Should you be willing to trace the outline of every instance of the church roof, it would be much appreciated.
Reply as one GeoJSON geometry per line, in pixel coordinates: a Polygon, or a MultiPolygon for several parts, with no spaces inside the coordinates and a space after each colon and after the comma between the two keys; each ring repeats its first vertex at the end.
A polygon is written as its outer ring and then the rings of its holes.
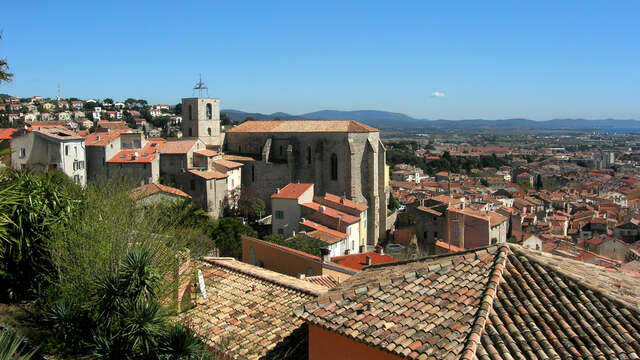
{"type": "Polygon", "coordinates": [[[276,133],[299,132],[329,132],[333,133],[340,132],[351,132],[355,133],[364,132],[378,132],[378,129],[372,127],[352,120],[289,120],[285,121],[247,121],[228,130],[227,133],[246,133],[261,132],[276,133]]]}

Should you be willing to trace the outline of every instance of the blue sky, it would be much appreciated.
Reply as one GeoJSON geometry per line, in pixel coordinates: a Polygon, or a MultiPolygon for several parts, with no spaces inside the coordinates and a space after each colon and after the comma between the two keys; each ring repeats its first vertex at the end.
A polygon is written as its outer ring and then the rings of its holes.
{"type": "Polygon", "coordinates": [[[539,120],[554,118],[640,118],[640,1],[253,1],[99,1],[6,1],[2,7],[0,57],[6,57],[15,75],[14,83],[0,85],[0,92],[21,96],[37,95],[54,97],[59,82],[63,97],[143,98],[152,103],[176,104],[181,97],[190,97],[199,73],[203,74],[210,96],[221,98],[222,107],[267,113],[281,111],[297,114],[323,109],[355,110],[370,109],[402,112],[415,117],[432,119],[495,118],[524,117],[539,120]]]}

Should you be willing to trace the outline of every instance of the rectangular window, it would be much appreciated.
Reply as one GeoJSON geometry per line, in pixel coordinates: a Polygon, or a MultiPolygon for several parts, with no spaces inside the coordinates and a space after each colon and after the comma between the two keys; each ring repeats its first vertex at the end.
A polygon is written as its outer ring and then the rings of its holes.
{"type": "Polygon", "coordinates": [[[66,145],[65,148],[65,156],[68,156],[69,154],[69,145],[66,145]]]}
{"type": "Polygon", "coordinates": [[[284,212],[279,210],[277,211],[276,212],[276,219],[283,219],[284,217],[284,212]]]}
{"type": "Polygon", "coordinates": [[[26,152],[25,148],[20,148],[19,156],[20,158],[24,158],[26,156],[26,152]]]}

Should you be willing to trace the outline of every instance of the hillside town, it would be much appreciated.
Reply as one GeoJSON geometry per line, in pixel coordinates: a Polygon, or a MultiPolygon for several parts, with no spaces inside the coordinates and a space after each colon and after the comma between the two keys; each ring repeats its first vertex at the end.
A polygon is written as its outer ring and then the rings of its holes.
{"type": "MultiPolygon", "coordinates": [[[[0,103],[0,150],[6,150],[0,162],[18,172],[39,173],[62,172],[80,188],[117,182],[132,184],[131,197],[138,206],[154,207],[169,203],[188,203],[214,222],[232,218],[251,230],[237,238],[232,253],[212,237],[207,255],[186,259],[178,268],[177,317],[215,355],[225,359],[360,359],[637,358],[640,353],[640,174],[638,164],[640,140],[590,147],[532,147],[530,143],[517,144],[452,142],[434,135],[408,141],[384,137],[379,129],[351,120],[276,120],[232,122],[221,112],[220,99],[204,97],[183,98],[178,105],[150,104],[143,100],[46,99],[36,96],[30,98],[4,97],[0,103]]],[[[600,135],[580,134],[587,143],[600,135]]]]}

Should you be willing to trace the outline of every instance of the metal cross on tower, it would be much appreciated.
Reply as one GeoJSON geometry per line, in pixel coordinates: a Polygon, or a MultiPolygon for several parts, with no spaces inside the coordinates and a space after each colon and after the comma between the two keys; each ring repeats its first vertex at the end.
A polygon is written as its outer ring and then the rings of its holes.
{"type": "Polygon", "coordinates": [[[198,97],[202,97],[203,89],[206,93],[207,98],[208,96],[208,88],[204,83],[202,80],[202,77],[200,73],[199,76],[199,80],[194,87],[193,90],[194,96],[197,89],[198,93],[198,97]]]}

